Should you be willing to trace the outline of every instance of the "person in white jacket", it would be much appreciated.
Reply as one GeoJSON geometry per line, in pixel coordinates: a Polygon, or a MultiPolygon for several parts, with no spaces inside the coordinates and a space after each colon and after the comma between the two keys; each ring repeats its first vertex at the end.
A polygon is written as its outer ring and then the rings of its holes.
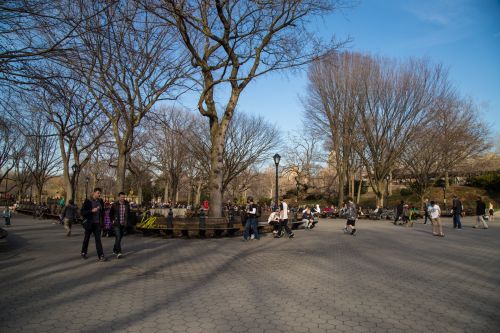
{"type": "Polygon", "coordinates": [[[282,232],[280,235],[279,231],[280,221],[280,215],[278,210],[277,209],[269,215],[268,220],[268,224],[272,225],[273,227],[273,232],[274,238],[280,238],[283,234],[282,232]]]}
{"type": "Polygon", "coordinates": [[[440,219],[441,211],[439,205],[433,201],[431,201],[428,210],[431,220],[433,232],[433,235],[436,236],[444,237],[444,234],[442,229],[442,225],[440,219]]]}
{"type": "Polygon", "coordinates": [[[283,231],[283,227],[284,228],[289,238],[293,238],[294,234],[288,226],[288,206],[285,199],[281,199],[280,208],[280,224],[279,231],[280,235],[283,231]]]}

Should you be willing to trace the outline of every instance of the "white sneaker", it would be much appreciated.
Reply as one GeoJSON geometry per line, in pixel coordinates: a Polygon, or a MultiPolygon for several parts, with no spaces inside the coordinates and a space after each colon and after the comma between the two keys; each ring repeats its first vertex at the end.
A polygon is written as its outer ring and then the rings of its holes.
{"type": "Polygon", "coordinates": [[[256,238],[255,237],[254,234],[252,234],[250,239],[252,240],[256,238]]]}

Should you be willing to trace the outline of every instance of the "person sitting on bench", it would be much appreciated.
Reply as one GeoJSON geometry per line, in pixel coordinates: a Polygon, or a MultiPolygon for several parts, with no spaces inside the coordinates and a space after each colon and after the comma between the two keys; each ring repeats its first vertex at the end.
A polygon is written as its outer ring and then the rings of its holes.
{"type": "Polygon", "coordinates": [[[273,234],[275,238],[278,238],[282,236],[279,233],[280,218],[279,213],[277,209],[275,209],[275,211],[270,214],[268,220],[268,224],[272,225],[273,227],[273,234]]]}
{"type": "Polygon", "coordinates": [[[304,227],[305,227],[306,230],[310,230],[312,228],[314,220],[314,218],[309,207],[307,205],[306,208],[303,212],[302,219],[305,223],[304,227]]]}

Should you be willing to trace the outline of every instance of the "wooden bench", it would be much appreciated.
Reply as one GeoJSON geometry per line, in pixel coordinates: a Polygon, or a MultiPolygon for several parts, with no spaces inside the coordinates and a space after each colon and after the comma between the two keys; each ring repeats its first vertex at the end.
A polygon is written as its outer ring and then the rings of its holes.
{"type": "Polygon", "coordinates": [[[203,237],[207,237],[207,231],[216,237],[222,236],[224,232],[231,236],[242,229],[238,226],[231,223],[225,218],[208,218],[180,219],[175,219],[170,223],[167,218],[161,216],[152,216],[154,217],[144,218],[137,224],[136,228],[140,230],[146,235],[155,233],[159,234],[163,233],[169,236],[173,236],[178,235],[182,237],[189,237],[193,235],[203,237]]]}

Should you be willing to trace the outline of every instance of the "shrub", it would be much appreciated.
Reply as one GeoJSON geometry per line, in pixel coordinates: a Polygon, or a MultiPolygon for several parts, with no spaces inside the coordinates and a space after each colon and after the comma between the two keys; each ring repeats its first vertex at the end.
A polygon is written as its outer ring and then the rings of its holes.
{"type": "Polygon", "coordinates": [[[413,192],[411,188],[402,188],[400,191],[400,195],[404,197],[409,196],[413,194],[413,192]]]}
{"type": "Polygon", "coordinates": [[[467,179],[467,184],[474,187],[478,187],[486,190],[490,192],[496,191],[500,191],[500,174],[498,173],[490,173],[482,175],[471,177],[467,179]]]}

